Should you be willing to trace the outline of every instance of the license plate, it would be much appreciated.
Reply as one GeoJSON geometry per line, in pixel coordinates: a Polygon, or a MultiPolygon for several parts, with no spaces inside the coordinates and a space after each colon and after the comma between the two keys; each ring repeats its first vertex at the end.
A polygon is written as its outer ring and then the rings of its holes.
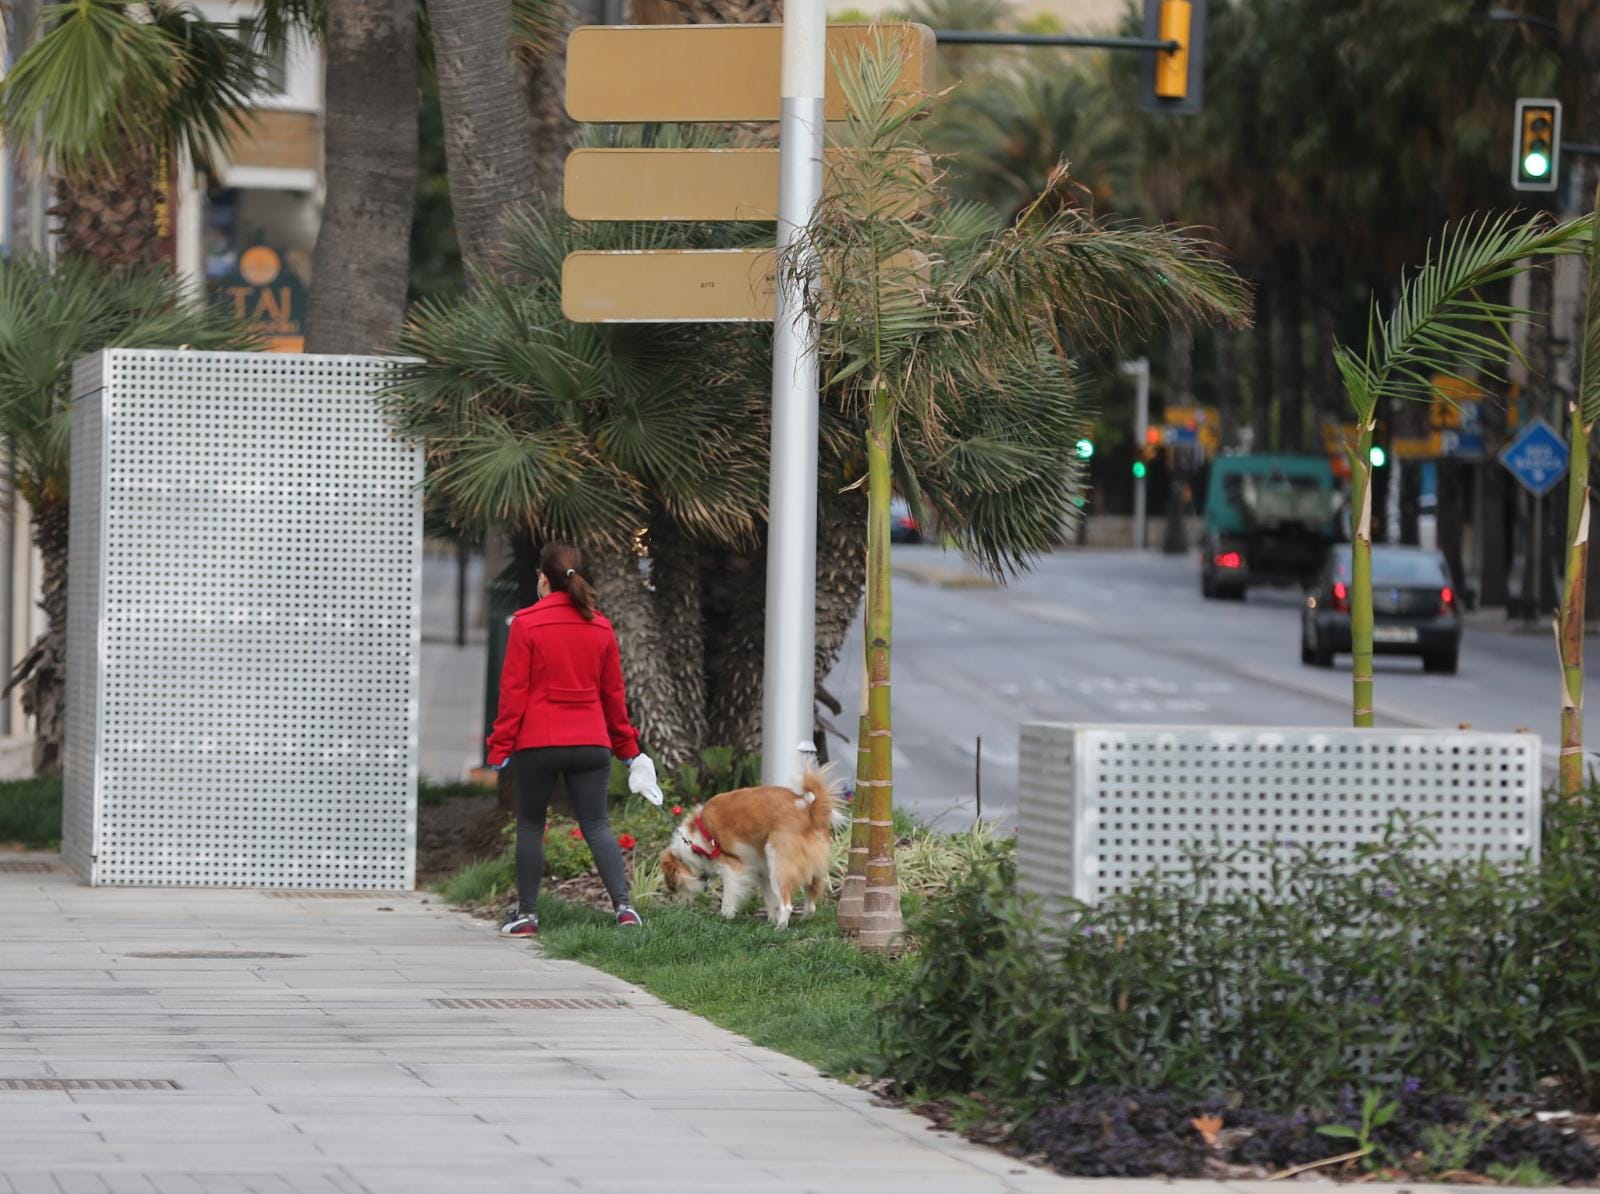
{"type": "Polygon", "coordinates": [[[1373,628],[1373,642],[1392,643],[1414,643],[1418,641],[1418,632],[1415,627],[1405,626],[1384,626],[1380,625],[1373,628]]]}

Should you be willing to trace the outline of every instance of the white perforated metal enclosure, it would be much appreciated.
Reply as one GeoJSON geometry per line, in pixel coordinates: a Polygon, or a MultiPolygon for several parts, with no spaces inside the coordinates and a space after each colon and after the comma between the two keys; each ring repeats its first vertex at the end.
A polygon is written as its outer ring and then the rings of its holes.
{"type": "Polygon", "coordinates": [[[64,857],[93,884],[394,890],[414,883],[421,545],[420,452],[392,438],[377,402],[384,362],[375,358],[112,350],[78,363],[73,388],[64,857]]]}
{"type": "MultiPolygon", "coordinates": [[[[1020,730],[1018,878],[1025,889],[1044,896],[1094,902],[1157,870],[1181,872],[1187,848],[1312,845],[1337,855],[1358,843],[1376,841],[1397,811],[1421,819],[1437,841],[1429,852],[1437,857],[1483,856],[1507,862],[1538,855],[1540,830],[1541,754],[1537,735],[1413,730],[1289,730],[1106,726],[1030,722],[1020,730]]],[[[1240,883],[1249,887],[1267,864],[1242,862],[1240,883]]]]}

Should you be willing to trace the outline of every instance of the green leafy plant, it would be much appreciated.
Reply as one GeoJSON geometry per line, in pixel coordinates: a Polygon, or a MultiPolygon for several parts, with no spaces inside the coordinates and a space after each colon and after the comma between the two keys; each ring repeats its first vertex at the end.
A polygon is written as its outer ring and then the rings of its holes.
{"type": "Polygon", "coordinates": [[[1556,1179],[1546,1172],[1537,1161],[1524,1161],[1514,1165],[1497,1163],[1489,1165],[1486,1170],[1487,1176],[1492,1177],[1504,1185],[1516,1187],[1547,1187],[1560,1184],[1556,1179]]]}
{"type": "Polygon", "coordinates": [[[1373,1138],[1375,1132],[1384,1127],[1393,1119],[1400,1106],[1399,1101],[1386,1101],[1383,1091],[1376,1089],[1369,1089],[1362,1100],[1359,1126],[1355,1127],[1340,1123],[1322,1125],[1317,1128],[1318,1133],[1331,1139],[1348,1141],[1354,1145],[1354,1151],[1371,1166],[1377,1145],[1373,1138]]]}

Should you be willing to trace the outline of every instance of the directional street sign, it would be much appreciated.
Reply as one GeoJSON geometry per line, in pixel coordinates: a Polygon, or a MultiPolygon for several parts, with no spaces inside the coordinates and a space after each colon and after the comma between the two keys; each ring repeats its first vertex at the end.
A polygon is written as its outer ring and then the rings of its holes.
{"type": "MultiPolygon", "coordinates": [[[[780,117],[780,61],[782,25],[584,26],[573,31],[568,40],[566,107],[574,121],[617,123],[777,122],[780,117]]],[[[826,32],[827,71],[825,120],[841,120],[848,114],[837,68],[881,43],[904,54],[899,88],[907,103],[916,102],[934,89],[935,38],[930,27],[915,24],[833,25],[826,32]]]]}
{"type": "Polygon", "coordinates": [[[664,250],[628,252],[574,251],[564,261],[562,279],[562,305],[565,318],[578,323],[613,322],[769,322],[774,318],[776,250],[770,249],[664,250]]]}
{"type": "Polygon", "coordinates": [[[1541,498],[1553,489],[1565,474],[1568,464],[1568,447],[1544,419],[1537,419],[1527,425],[1500,455],[1501,462],[1531,494],[1541,498]]]}

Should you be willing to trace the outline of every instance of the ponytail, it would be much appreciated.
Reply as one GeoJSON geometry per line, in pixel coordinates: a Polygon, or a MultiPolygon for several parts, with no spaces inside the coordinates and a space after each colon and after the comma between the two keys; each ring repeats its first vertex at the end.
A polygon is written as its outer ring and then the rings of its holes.
{"type": "Polygon", "coordinates": [[[567,593],[580,614],[587,620],[593,620],[597,613],[597,596],[591,584],[581,575],[582,557],[577,548],[564,544],[551,542],[545,545],[540,556],[540,569],[552,592],[567,593]]]}

